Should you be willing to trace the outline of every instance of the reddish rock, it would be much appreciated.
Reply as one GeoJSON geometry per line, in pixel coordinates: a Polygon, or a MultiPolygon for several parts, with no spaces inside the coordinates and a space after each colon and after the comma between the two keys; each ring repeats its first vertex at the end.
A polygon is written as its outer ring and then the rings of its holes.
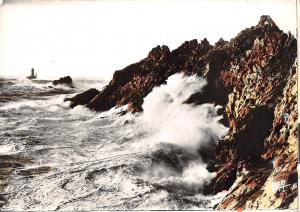
{"type": "MultiPolygon", "coordinates": [[[[158,46],[151,50],[146,58],[123,69],[115,72],[109,84],[93,98],[88,98],[83,101],[77,101],[77,104],[85,104],[91,109],[97,111],[104,111],[116,106],[128,105],[131,112],[138,112],[142,111],[143,98],[155,87],[165,83],[168,77],[176,73],[183,72],[187,75],[196,74],[206,79],[208,83],[201,93],[195,93],[184,102],[199,104],[210,102],[224,106],[222,123],[229,127],[229,133],[216,145],[216,157],[209,169],[217,173],[216,178],[203,191],[207,194],[216,193],[230,188],[230,192],[218,205],[218,209],[234,209],[252,207],[255,200],[262,198],[264,184],[275,176],[282,176],[286,179],[293,178],[297,163],[296,137],[297,109],[297,103],[295,89],[295,63],[297,48],[297,41],[291,34],[287,34],[280,30],[269,16],[262,16],[257,25],[242,31],[234,38],[227,42],[221,39],[213,46],[205,39],[199,43],[195,40],[187,41],[171,52],[166,46],[158,46]],[[275,167],[270,165],[274,159],[275,167]],[[290,153],[291,157],[283,156],[290,153]]],[[[280,194],[282,201],[280,207],[284,208],[293,202],[297,194],[297,189],[290,189],[290,195],[286,191],[280,194]]]]}
{"type": "Polygon", "coordinates": [[[178,48],[171,52],[167,46],[158,46],[154,48],[149,52],[148,57],[135,64],[130,65],[123,69],[115,72],[111,81],[87,106],[93,110],[100,111],[107,110],[115,106],[119,106],[129,104],[131,109],[136,112],[142,110],[143,98],[152,91],[153,87],[160,85],[166,82],[166,79],[173,74],[183,70],[188,59],[192,57],[201,57],[212,47],[205,38],[200,44],[196,40],[188,41],[184,43],[178,48]]]}

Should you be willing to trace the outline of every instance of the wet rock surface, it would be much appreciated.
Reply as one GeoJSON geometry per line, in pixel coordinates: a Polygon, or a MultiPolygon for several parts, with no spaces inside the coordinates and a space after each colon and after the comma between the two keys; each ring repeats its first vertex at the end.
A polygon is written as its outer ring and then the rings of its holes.
{"type": "Polygon", "coordinates": [[[167,46],[158,46],[151,50],[147,58],[116,72],[110,82],[101,92],[92,94],[88,92],[81,97],[74,97],[69,100],[75,105],[82,104],[96,111],[104,111],[116,106],[128,105],[131,112],[138,112],[142,111],[143,98],[155,87],[165,83],[167,78],[175,73],[183,72],[187,75],[195,74],[207,79],[207,84],[203,91],[192,95],[184,102],[197,104],[208,103],[215,103],[224,106],[222,122],[229,127],[229,133],[216,145],[216,152],[215,165],[209,168],[217,173],[216,177],[203,191],[207,194],[215,194],[224,190],[229,190],[227,196],[218,204],[217,209],[275,208],[297,208],[297,173],[296,169],[298,156],[297,143],[297,87],[296,62],[297,42],[294,36],[281,31],[269,16],[262,16],[257,25],[242,31],[234,38],[227,42],[221,39],[213,46],[205,39],[200,42],[196,40],[187,41],[171,52],[167,46]]]}
{"type": "Polygon", "coordinates": [[[70,101],[71,103],[70,107],[74,108],[75,106],[80,105],[87,105],[95,96],[99,94],[99,91],[96,89],[90,89],[82,93],[78,94],[75,96],[71,98],[66,98],[65,101],[70,101]]]}
{"type": "Polygon", "coordinates": [[[54,80],[52,84],[55,86],[60,85],[64,85],[72,88],[74,87],[73,84],[72,78],[70,76],[66,76],[64,77],[57,79],[59,80],[54,80]]]}

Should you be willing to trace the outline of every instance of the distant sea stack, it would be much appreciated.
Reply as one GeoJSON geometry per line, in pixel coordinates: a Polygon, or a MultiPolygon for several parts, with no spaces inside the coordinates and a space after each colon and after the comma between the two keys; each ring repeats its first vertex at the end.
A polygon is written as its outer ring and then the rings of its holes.
{"type": "Polygon", "coordinates": [[[166,83],[167,78],[176,73],[182,72],[187,75],[195,74],[206,79],[208,83],[202,92],[193,94],[186,102],[195,104],[214,103],[224,107],[222,122],[229,128],[229,133],[217,144],[215,164],[213,169],[217,174],[212,183],[203,190],[207,194],[215,194],[224,190],[229,190],[228,195],[215,207],[219,209],[290,208],[297,208],[297,152],[297,82],[296,68],[297,42],[294,36],[279,29],[270,16],[261,16],[258,24],[242,31],[234,38],[229,41],[220,40],[213,46],[204,38],[200,43],[196,40],[187,41],[171,52],[167,46],[158,46],[152,49],[146,58],[115,72],[110,83],[99,92],[91,92],[83,93],[78,102],[75,98],[68,99],[73,102],[73,106],[79,104],[85,105],[92,110],[99,111],[104,111],[116,106],[129,105],[130,112],[141,112],[144,97],[151,92],[154,87],[166,83]],[[282,189],[279,185],[289,185],[282,189]]]}
{"type": "Polygon", "coordinates": [[[52,84],[55,86],[60,85],[64,85],[69,87],[74,88],[72,78],[70,76],[66,76],[64,77],[57,79],[59,80],[54,80],[52,84]]]}

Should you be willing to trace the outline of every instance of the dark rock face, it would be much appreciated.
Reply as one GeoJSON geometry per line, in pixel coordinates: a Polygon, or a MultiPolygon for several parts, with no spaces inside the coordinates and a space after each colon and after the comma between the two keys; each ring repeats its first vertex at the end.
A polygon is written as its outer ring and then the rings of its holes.
{"type": "Polygon", "coordinates": [[[74,108],[75,106],[80,105],[87,105],[95,96],[99,94],[99,91],[96,89],[90,89],[82,93],[78,94],[75,96],[71,98],[66,98],[65,101],[71,101],[71,103],[70,107],[74,108]]]}
{"type": "Polygon", "coordinates": [[[262,142],[267,135],[269,130],[272,126],[272,122],[274,117],[274,111],[264,106],[253,108],[247,111],[247,115],[244,116],[246,117],[240,121],[243,123],[238,123],[241,127],[239,133],[236,133],[234,138],[237,144],[236,149],[237,147],[237,157],[241,160],[251,158],[252,160],[259,159],[263,151],[264,147],[264,143],[262,142]],[[260,142],[254,142],[256,141],[262,141],[260,142]]]}
{"type": "Polygon", "coordinates": [[[134,112],[141,111],[142,109],[143,98],[152,91],[153,87],[160,85],[166,82],[166,79],[173,74],[179,72],[179,70],[183,70],[188,59],[194,56],[201,57],[212,47],[207,41],[206,39],[199,43],[195,40],[190,41],[183,44],[177,49],[171,52],[167,46],[158,46],[152,49],[147,57],[139,62],[131,65],[121,70],[115,72],[111,81],[88,105],[89,108],[98,111],[102,111],[110,109],[111,107],[129,104],[130,110],[134,112]]]}
{"type": "Polygon", "coordinates": [[[150,51],[148,57],[121,70],[116,71],[110,83],[92,99],[88,103],[84,101],[77,103],[87,105],[91,110],[103,111],[115,106],[129,105],[129,110],[133,112],[142,111],[143,98],[155,87],[165,83],[167,78],[176,73],[182,72],[188,75],[196,74],[207,79],[207,84],[201,93],[195,93],[184,102],[197,104],[208,103],[215,103],[224,106],[222,123],[229,127],[229,133],[217,143],[214,167],[209,169],[216,171],[217,175],[210,185],[204,188],[204,193],[217,193],[225,189],[230,191],[217,207],[217,209],[235,209],[256,208],[255,203],[258,208],[290,208],[297,207],[297,184],[274,192],[270,191],[274,183],[282,181],[287,182],[295,175],[298,157],[297,140],[297,106],[296,63],[297,41],[291,34],[287,34],[280,30],[269,16],[262,16],[257,25],[242,31],[234,38],[227,42],[221,39],[212,47],[205,38],[199,43],[195,40],[185,42],[175,50],[171,51],[165,46],[158,46],[150,51]]]}
{"type": "Polygon", "coordinates": [[[72,78],[69,76],[65,76],[67,77],[63,77],[57,80],[54,80],[52,84],[55,86],[61,84],[71,87],[74,87],[73,84],[72,78]]]}

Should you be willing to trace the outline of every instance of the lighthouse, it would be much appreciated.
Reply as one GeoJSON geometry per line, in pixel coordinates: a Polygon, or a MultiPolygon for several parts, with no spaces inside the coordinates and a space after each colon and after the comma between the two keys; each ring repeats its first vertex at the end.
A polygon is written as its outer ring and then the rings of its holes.
{"type": "Polygon", "coordinates": [[[37,73],[35,73],[33,67],[31,70],[31,75],[26,77],[29,79],[36,79],[37,77],[37,73]]]}

